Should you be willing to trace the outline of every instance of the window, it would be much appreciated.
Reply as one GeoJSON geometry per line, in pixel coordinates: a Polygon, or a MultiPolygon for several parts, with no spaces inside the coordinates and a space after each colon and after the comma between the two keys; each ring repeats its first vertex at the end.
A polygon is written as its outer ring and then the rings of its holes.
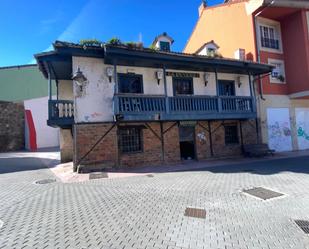
{"type": "Polygon", "coordinates": [[[163,51],[170,51],[170,43],[169,42],[161,41],[160,42],[160,50],[163,51]]]}
{"type": "Polygon", "coordinates": [[[119,147],[121,152],[123,153],[142,152],[142,128],[140,127],[121,127],[119,130],[119,147]]]}
{"type": "Polygon", "coordinates": [[[260,34],[261,42],[261,46],[267,48],[275,49],[279,50],[279,40],[278,40],[275,27],[273,27],[261,25],[260,28],[260,34]]]}
{"type": "Polygon", "coordinates": [[[222,96],[235,96],[235,85],[234,81],[221,80],[220,79],[218,83],[219,85],[219,95],[222,96]]]}
{"type": "Polygon", "coordinates": [[[284,62],[280,60],[270,59],[268,61],[269,65],[270,64],[276,67],[272,70],[272,72],[270,76],[270,82],[275,83],[284,83],[285,81],[285,77],[284,62]]]}
{"type": "Polygon", "coordinates": [[[139,75],[130,73],[128,74],[118,74],[118,78],[119,92],[122,93],[143,93],[143,80],[142,75],[139,75]]]}
{"type": "Polygon", "coordinates": [[[226,125],[225,127],[224,125],[225,133],[225,142],[226,146],[228,144],[237,144],[238,142],[238,132],[237,125],[226,125]]]}
{"type": "Polygon", "coordinates": [[[193,93],[193,79],[190,77],[173,77],[173,81],[174,95],[192,95],[193,93]]]}
{"type": "Polygon", "coordinates": [[[210,56],[214,56],[216,52],[216,49],[214,48],[207,48],[207,55],[210,56]]]}

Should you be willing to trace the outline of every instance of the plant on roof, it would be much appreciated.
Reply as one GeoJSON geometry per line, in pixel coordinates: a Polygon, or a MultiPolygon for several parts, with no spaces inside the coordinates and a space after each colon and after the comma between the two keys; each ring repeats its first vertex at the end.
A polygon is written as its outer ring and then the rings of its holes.
{"type": "Polygon", "coordinates": [[[107,43],[107,44],[114,45],[122,45],[122,43],[120,39],[116,37],[114,37],[110,39],[107,43]]]}
{"type": "Polygon", "coordinates": [[[102,42],[100,40],[94,39],[83,39],[79,41],[79,44],[83,46],[101,46],[102,42]]]}
{"type": "Polygon", "coordinates": [[[149,47],[150,50],[157,51],[160,49],[153,44],[152,43],[149,47]]]}
{"type": "Polygon", "coordinates": [[[141,42],[134,42],[130,41],[132,42],[126,42],[125,44],[128,48],[132,48],[139,49],[143,48],[143,43],[141,42]]]}

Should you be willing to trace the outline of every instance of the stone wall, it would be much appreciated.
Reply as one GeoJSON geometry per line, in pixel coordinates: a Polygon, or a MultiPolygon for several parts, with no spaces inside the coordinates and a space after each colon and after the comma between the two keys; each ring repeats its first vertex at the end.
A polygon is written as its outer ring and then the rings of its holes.
{"type": "Polygon", "coordinates": [[[71,129],[60,129],[60,155],[61,161],[62,163],[69,162],[73,160],[73,138],[71,129]]]}
{"type": "Polygon", "coordinates": [[[22,104],[7,102],[0,102],[0,152],[13,151],[24,149],[25,143],[24,138],[25,126],[24,107],[22,104]]]}
{"type": "MultiPolygon", "coordinates": [[[[151,166],[163,164],[179,163],[181,160],[179,142],[179,131],[177,122],[166,122],[162,123],[163,139],[164,148],[163,146],[164,155],[163,156],[161,139],[162,137],[160,123],[122,123],[121,125],[113,127],[113,123],[81,124],[75,125],[75,134],[76,138],[75,151],[76,153],[75,164],[85,165],[86,169],[90,165],[98,165],[102,168],[107,167],[116,167],[120,168],[142,166],[151,166]],[[145,127],[142,129],[143,145],[142,152],[122,154],[118,149],[117,128],[126,125],[137,125],[145,127]],[[100,141],[90,153],[80,162],[80,161],[99,140],[100,141]],[[102,140],[101,139],[104,134],[106,134],[102,140]]],[[[237,121],[210,121],[213,152],[213,157],[228,157],[242,154],[241,146],[240,123],[237,121]],[[228,145],[225,144],[224,124],[237,124],[238,129],[239,143],[228,145]]],[[[210,139],[207,121],[198,121],[195,127],[195,139],[197,160],[203,160],[211,157],[210,139]]],[[[254,120],[242,121],[243,144],[256,143],[256,132],[254,120]]]]}

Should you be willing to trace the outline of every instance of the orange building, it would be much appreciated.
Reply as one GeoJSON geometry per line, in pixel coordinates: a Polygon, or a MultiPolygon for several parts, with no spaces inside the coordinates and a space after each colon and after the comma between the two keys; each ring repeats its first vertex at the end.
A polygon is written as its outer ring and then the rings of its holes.
{"type": "Polygon", "coordinates": [[[309,149],[309,0],[226,0],[221,4],[214,6],[208,6],[204,0],[199,8],[199,18],[184,49],[185,53],[199,53],[208,41],[213,41],[219,48],[219,52],[225,57],[236,58],[242,60],[252,60],[272,64],[274,68],[273,72],[255,80],[259,96],[257,100],[259,104],[259,122],[261,129],[262,141],[269,144],[270,148],[281,151],[309,149]]]}

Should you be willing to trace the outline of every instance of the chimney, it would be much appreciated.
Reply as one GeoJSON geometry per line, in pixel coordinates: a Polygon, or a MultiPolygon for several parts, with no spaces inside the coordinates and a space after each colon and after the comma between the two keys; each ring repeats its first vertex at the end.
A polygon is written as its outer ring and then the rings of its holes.
{"type": "Polygon", "coordinates": [[[199,14],[199,18],[200,17],[203,11],[207,6],[207,4],[206,0],[202,0],[202,2],[198,9],[199,14]]]}

